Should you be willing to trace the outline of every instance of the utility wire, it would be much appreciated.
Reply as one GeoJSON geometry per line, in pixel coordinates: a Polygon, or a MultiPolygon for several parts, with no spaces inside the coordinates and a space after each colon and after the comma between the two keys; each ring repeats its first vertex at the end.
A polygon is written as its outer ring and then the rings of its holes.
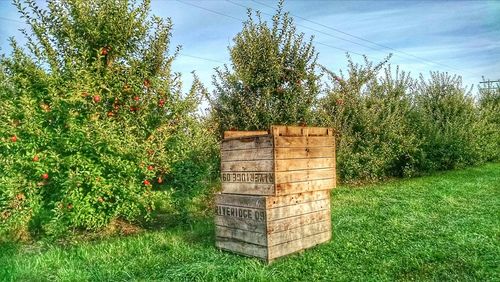
{"type": "MultiPolygon", "coordinates": [[[[451,66],[430,60],[414,55],[410,53],[393,48],[389,46],[383,45],[367,39],[360,37],[330,26],[299,16],[300,15],[289,13],[294,17],[298,18],[304,21],[312,23],[320,26],[351,37],[377,46],[394,51],[394,52],[406,55],[414,58],[419,60],[431,63],[435,65],[440,65],[450,69],[458,70],[459,71],[464,71],[451,66]]],[[[251,0],[251,1],[263,6],[273,9],[275,8],[268,4],[255,0],[251,0]]],[[[345,39],[339,38],[343,40],[345,39]]]]}
{"type": "MultiPolygon", "coordinates": [[[[411,57],[418,60],[422,62],[427,62],[426,64],[430,63],[434,65],[438,65],[453,70],[457,71],[464,72],[474,75],[481,75],[478,73],[474,73],[466,70],[460,69],[450,65],[445,64],[414,55],[410,53],[390,47],[391,46],[383,45],[378,43],[352,34],[330,26],[328,26],[319,22],[307,19],[296,14],[289,13],[292,16],[303,20],[323,27],[340,33],[362,41],[381,47],[387,49],[394,51],[396,56],[403,58],[405,58],[400,55],[396,53],[399,53],[411,57]]],[[[251,0],[251,1],[264,6],[274,9],[274,7],[268,4],[255,0],[251,0]]],[[[338,39],[344,40],[349,42],[351,41],[341,38],[338,39]]],[[[361,45],[366,47],[366,45],[361,45]]]]}
{"type": "Polygon", "coordinates": [[[192,58],[208,61],[213,62],[225,64],[226,62],[214,59],[206,58],[192,55],[180,53],[179,55],[182,56],[192,58]]]}
{"type": "MultiPolygon", "coordinates": [[[[243,22],[244,20],[227,14],[210,9],[188,2],[177,0],[179,2],[183,4],[198,8],[206,11],[211,12],[224,17],[230,18],[239,22],[243,22]]],[[[364,57],[364,55],[359,53],[348,50],[343,48],[337,47],[313,40],[313,44],[314,43],[325,46],[331,48],[347,52],[364,57]]],[[[235,5],[245,8],[250,8],[240,4],[229,1],[227,1],[235,5]]],[[[297,24],[297,26],[300,26],[315,31],[322,33],[321,31],[297,24]]],[[[260,12],[265,15],[271,16],[273,15],[264,12],[260,12]]],[[[354,42],[353,43],[360,45],[358,43],[354,42]]]]}
{"type": "Polygon", "coordinates": [[[4,17],[0,17],[0,20],[10,21],[12,22],[23,23],[25,22],[17,20],[4,17]]]}

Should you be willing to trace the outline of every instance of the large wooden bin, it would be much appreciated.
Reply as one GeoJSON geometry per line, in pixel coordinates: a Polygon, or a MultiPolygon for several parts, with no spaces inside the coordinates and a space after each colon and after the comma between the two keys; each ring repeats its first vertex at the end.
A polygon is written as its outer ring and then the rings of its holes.
{"type": "Polygon", "coordinates": [[[310,191],[324,190],[333,188],[336,184],[335,175],[335,147],[332,128],[299,127],[285,126],[273,126],[270,131],[226,131],[221,147],[221,171],[222,193],[246,194],[251,195],[285,195],[310,191]]]}
{"type": "Polygon", "coordinates": [[[274,126],[268,131],[227,131],[221,145],[221,172],[222,192],[216,195],[216,247],[245,255],[257,257],[270,262],[279,257],[302,250],[327,241],[331,239],[330,200],[329,191],[336,185],[335,168],[335,147],[332,129],[291,126],[274,126]]]}
{"type": "Polygon", "coordinates": [[[330,240],[331,234],[330,201],[329,190],[321,190],[283,196],[258,196],[227,194],[216,194],[216,215],[215,219],[216,229],[216,246],[222,249],[249,256],[257,257],[269,262],[279,257],[305,249],[330,240]]]}

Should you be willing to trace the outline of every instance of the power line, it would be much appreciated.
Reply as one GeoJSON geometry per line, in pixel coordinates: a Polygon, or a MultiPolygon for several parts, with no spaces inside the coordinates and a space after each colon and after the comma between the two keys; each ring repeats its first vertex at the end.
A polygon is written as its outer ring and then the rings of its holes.
{"type": "Polygon", "coordinates": [[[219,60],[207,58],[202,57],[198,56],[197,56],[186,54],[181,53],[178,55],[182,56],[192,58],[208,61],[213,62],[225,64],[226,62],[221,61],[219,60]]]}
{"type": "MultiPolygon", "coordinates": [[[[400,53],[412,57],[421,61],[429,62],[436,65],[440,65],[450,69],[453,69],[459,71],[463,71],[463,70],[444,64],[423,58],[412,54],[407,52],[396,49],[389,46],[383,45],[367,39],[360,37],[330,26],[299,16],[300,15],[290,13],[292,16],[300,19],[320,26],[334,31],[365,42],[387,49],[391,50],[397,53],[400,53]]],[[[259,2],[261,1],[252,0],[251,1],[263,6],[274,9],[274,7],[265,3],[259,2]]],[[[346,39],[338,38],[344,40],[346,39]]]]}
{"type": "MultiPolygon", "coordinates": [[[[324,32],[320,30],[316,29],[306,26],[296,23],[294,24],[299,27],[305,28],[312,31],[338,39],[352,43],[363,47],[371,49],[377,51],[381,51],[377,49],[369,46],[364,45],[354,41],[337,36],[324,32]]],[[[228,2],[234,5],[248,9],[252,8],[235,2],[230,0],[226,0],[226,2],[228,2]]],[[[271,17],[274,15],[260,11],[263,14],[271,17]]],[[[334,47],[335,49],[339,49],[339,47],[334,47]]],[[[356,52],[352,52],[350,53],[354,53],[356,52]]]]}
{"type": "Polygon", "coordinates": [[[0,20],[4,20],[14,22],[21,23],[25,24],[23,23],[25,22],[17,20],[4,17],[0,17],[0,20]]]}
{"type": "MultiPolygon", "coordinates": [[[[177,1],[183,4],[191,6],[222,16],[229,18],[230,18],[239,22],[243,22],[244,20],[227,14],[210,9],[198,5],[178,0],[177,1]]],[[[343,48],[337,47],[320,42],[314,41],[313,42],[313,43],[325,46],[331,48],[351,53],[356,55],[363,56],[362,54],[348,50],[343,48]]],[[[306,26],[298,25],[297,23],[297,26],[299,26],[315,31],[322,33],[323,32],[306,26]]],[[[235,5],[246,8],[250,8],[240,4],[229,1],[227,1],[235,5]]],[[[271,16],[273,16],[269,14],[264,12],[260,12],[265,15],[271,16]]],[[[353,42],[352,43],[360,45],[358,44],[360,43],[353,42]]],[[[332,36],[336,38],[338,37],[331,35],[332,36]]]]}
{"type": "Polygon", "coordinates": [[[230,18],[239,22],[242,22],[242,20],[236,17],[231,16],[214,10],[206,8],[205,7],[194,4],[188,2],[180,1],[182,0],[177,0],[177,2],[179,2],[183,4],[195,7],[201,9],[217,14],[221,16],[224,16],[230,18]]]}

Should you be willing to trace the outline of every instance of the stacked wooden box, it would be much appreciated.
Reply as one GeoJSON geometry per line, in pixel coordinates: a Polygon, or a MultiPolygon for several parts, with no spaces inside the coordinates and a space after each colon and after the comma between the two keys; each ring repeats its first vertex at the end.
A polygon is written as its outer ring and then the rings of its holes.
{"type": "Polygon", "coordinates": [[[219,248],[246,255],[260,258],[269,262],[279,257],[305,249],[329,240],[331,236],[330,203],[329,190],[335,187],[336,182],[335,171],[335,147],[332,128],[273,126],[270,131],[226,131],[221,147],[221,171],[222,193],[216,195],[216,244],[219,248]]]}

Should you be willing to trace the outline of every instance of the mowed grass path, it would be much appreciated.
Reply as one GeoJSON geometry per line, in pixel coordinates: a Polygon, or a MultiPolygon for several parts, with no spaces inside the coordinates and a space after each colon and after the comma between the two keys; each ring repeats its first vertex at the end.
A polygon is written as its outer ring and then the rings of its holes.
{"type": "Polygon", "coordinates": [[[196,223],[189,227],[180,227],[169,230],[149,231],[133,236],[82,243],[68,247],[53,245],[27,245],[11,244],[0,246],[0,280],[18,280],[41,281],[55,280],[93,281],[120,280],[217,281],[236,280],[240,281],[393,280],[500,280],[500,164],[489,164],[484,166],[436,174],[431,176],[354,188],[343,187],[332,192],[332,213],[333,235],[332,241],[267,265],[257,260],[219,251],[214,246],[214,226],[211,219],[196,223]]]}

